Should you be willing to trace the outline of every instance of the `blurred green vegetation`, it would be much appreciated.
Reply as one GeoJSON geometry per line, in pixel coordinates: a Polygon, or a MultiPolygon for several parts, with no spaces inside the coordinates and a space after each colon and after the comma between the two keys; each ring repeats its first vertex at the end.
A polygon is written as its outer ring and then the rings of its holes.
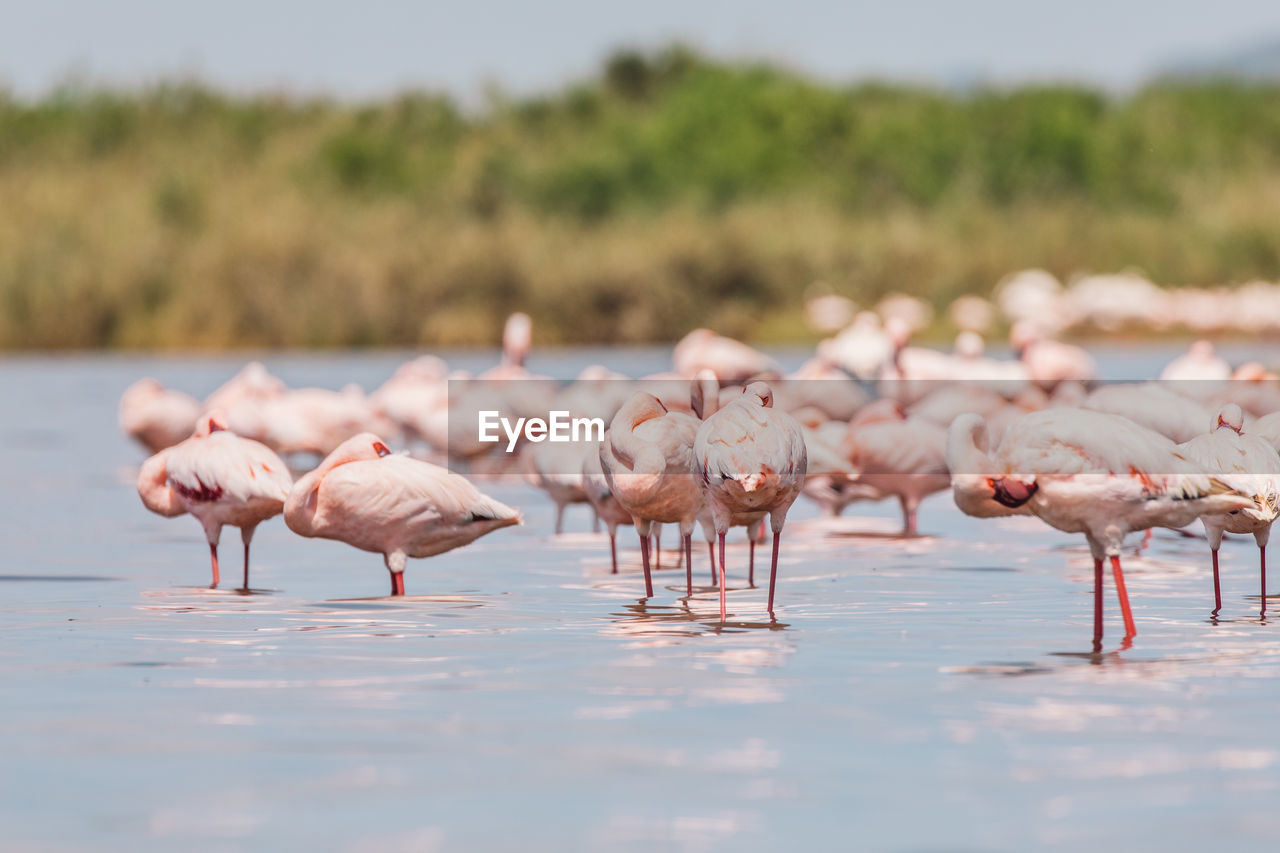
{"type": "Polygon", "coordinates": [[[714,61],[678,46],[649,53],[619,52],[593,78],[540,97],[510,98],[494,91],[483,109],[469,111],[445,96],[413,91],[372,103],[225,94],[188,81],[128,93],[70,86],[33,103],[0,94],[0,347],[10,348],[457,345],[494,342],[506,313],[520,308],[534,315],[539,343],[671,341],[698,324],[758,340],[802,339],[801,294],[816,279],[866,305],[893,290],[922,296],[940,306],[962,293],[986,293],[1009,270],[1040,265],[1061,276],[1137,266],[1162,284],[1205,284],[1280,277],[1280,85],[1234,82],[1158,82],[1122,98],[1068,85],[949,92],[887,83],[827,84],[775,65],[714,61]]]}

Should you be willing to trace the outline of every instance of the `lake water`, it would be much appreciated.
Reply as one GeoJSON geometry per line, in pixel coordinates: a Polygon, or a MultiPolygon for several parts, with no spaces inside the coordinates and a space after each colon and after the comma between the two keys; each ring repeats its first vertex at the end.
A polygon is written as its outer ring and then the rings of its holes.
{"type": "MultiPolygon", "coordinates": [[[[721,626],[703,547],[695,548],[695,598],[683,601],[683,571],[662,571],[646,604],[633,532],[622,532],[623,573],[610,577],[607,543],[581,507],[569,510],[566,535],[551,538],[552,504],[529,487],[508,481],[484,488],[524,511],[527,523],[441,557],[409,563],[406,600],[389,601],[381,559],[337,543],[294,537],[277,518],[258,530],[253,595],[207,590],[207,550],[196,522],[149,515],[132,485],[142,454],[117,433],[114,410],[122,388],[143,374],[203,396],[245,360],[70,357],[0,360],[0,505],[7,523],[0,577],[0,849],[626,850],[825,849],[944,850],[1269,848],[1280,832],[1280,624],[1258,619],[1256,548],[1247,538],[1223,546],[1224,612],[1211,624],[1212,587],[1206,543],[1164,531],[1125,566],[1140,635],[1125,649],[1109,578],[1104,651],[1091,652],[1091,564],[1083,542],[1025,518],[983,522],[961,516],[944,493],[922,507],[920,540],[896,541],[897,504],[855,505],[840,522],[823,522],[802,498],[783,539],[776,624],[764,612],[765,588],[745,589],[745,544],[730,546],[730,623],[721,626]]],[[[268,366],[292,385],[378,385],[406,355],[267,356],[268,366]]],[[[565,376],[596,359],[632,373],[665,366],[663,351],[542,353],[531,366],[565,376]]],[[[1173,351],[1130,348],[1101,354],[1111,376],[1152,375],[1173,351]]],[[[237,536],[224,538],[224,587],[238,579],[237,536]]],[[[483,367],[492,354],[453,356],[457,366],[483,367]]]]}

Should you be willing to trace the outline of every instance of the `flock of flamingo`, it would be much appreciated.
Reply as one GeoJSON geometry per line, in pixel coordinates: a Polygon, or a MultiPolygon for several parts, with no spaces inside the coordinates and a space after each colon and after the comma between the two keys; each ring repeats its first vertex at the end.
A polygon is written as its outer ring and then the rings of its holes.
{"type": "Polygon", "coordinates": [[[440,358],[425,356],[405,364],[377,391],[288,389],[259,363],[250,364],[203,402],[144,378],[128,388],[120,403],[120,426],[154,454],[141,465],[137,489],[146,508],[165,516],[192,514],[202,525],[210,548],[213,587],[219,584],[218,547],[222,526],[239,527],[244,547],[244,587],[249,586],[249,545],[257,525],[277,515],[298,535],[333,539],[384,556],[393,595],[403,595],[406,560],[443,553],[522,520],[519,511],[481,493],[469,479],[435,462],[449,461],[473,474],[518,471],[556,502],[556,534],[567,504],[589,504],[609,531],[613,573],[618,571],[617,527],[634,524],[639,538],[647,598],[654,596],[651,572],[661,525],[677,525],[688,594],[693,596],[692,534],[700,526],[707,543],[713,582],[718,584],[721,622],[727,618],[725,534],[736,525],[748,530],[750,583],[754,587],[754,551],[767,521],[773,536],[767,611],[773,615],[780,539],[790,507],[802,494],[836,516],[852,501],[897,499],[906,536],[917,536],[917,509],[926,496],[949,489],[958,508],[976,518],[1030,514],[1060,531],[1084,534],[1094,562],[1094,641],[1102,640],[1104,563],[1109,560],[1127,638],[1137,635],[1119,558],[1128,534],[1202,521],[1211,551],[1216,615],[1222,606],[1218,553],[1224,533],[1253,534],[1259,549],[1262,611],[1266,609],[1266,545],[1280,502],[1280,379],[1255,363],[1232,368],[1203,340],[1166,367],[1157,381],[1102,384],[1089,354],[1023,322],[1013,328],[1014,359],[989,358],[971,331],[962,334],[953,353],[910,346],[910,325],[893,316],[880,323],[859,314],[797,371],[785,375],[773,359],[741,342],[700,328],[674,346],[671,370],[638,383],[603,367],[590,367],[572,384],[542,381],[524,366],[532,338],[529,318],[518,313],[507,322],[502,363],[476,376],[452,370],[440,358]],[[459,415],[479,407],[546,414],[551,408],[600,417],[609,425],[602,441],[522,443],[516,454],[475,440],[474,422],[459,415]],[[295,481],[282,457],[321,460],[295,481]]]}

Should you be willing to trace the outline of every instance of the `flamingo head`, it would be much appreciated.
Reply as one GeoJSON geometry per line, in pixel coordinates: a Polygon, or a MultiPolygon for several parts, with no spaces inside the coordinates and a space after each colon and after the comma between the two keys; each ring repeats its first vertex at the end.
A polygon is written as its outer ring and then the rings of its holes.
{"type": "Polygon", "coordinates": [[[1189,355],[1196,360],[1207,361],[1215,358],[1216,354],[1212,342],[1202,339],[1192,343],[1189,348],[1189,355]]]}
{"type": "Polygon", "coordinates": [[[720,385],[715,373],[708,368],[702,368],[697,373],[691,384],[691,406],[697,417],[704,420],[716,411],[718,407],[720,385]]]}
{"type": "Polygon", "coordinates": [[[667,414],[669,410],[656,396],[643,392],[637,392],[623,406],[615,416],[615,422],[629,424],[631,430],[649,420],[662,417],[667,414]]]}
{"type": "Polygon", "coordinates": [[[758,398],[762,407],[771,408],[773,405],[773,392],[767,383],[757,381],[749,384],[743,390],[743,395],[749,398],[753,397],[758,398]]]}
{"type": "Polygon", "coordinates": [[[1224,427],[1228,428],[1241,435],[1243,427],[1243,413],[1239,406],[1235,404],[1227,404],[1222,407],[1217,416],[1214,425],[1214,430],[1220,429],[1224,427]]]}
{"type": "Polygon", "coordinates": [[[193,435],[197,437],[206,437],[215,432],[224,431],[229,431],[226,425],[227,421],[225,414],[220,410],[215,409],[202,415],[197,422],[193,435]]]}
{"type": "Polygon", "coordinates": [[[963,358],[978,358],[984,354],[985,347],[983,338],[975,332],[967,330],[960,332],[955,341],[954,350],[957,355],[963,358]]]}
{"type": "Polygon", "coordinates": [[[1043,334],[1034,322],[1026,319],[1021,319],[1014,323],[1010,330],[1009,338],[1011,347],[1019,357],[1031,346],[1043,339],[1043,334]]]}
{"type": "Polygon", "coordinates": [[[516,312],[509,316],[504,327],[503,338],[503,348],[506,362],[510,364],[522,366],[531,348],[532,334],[532,322],[530,316],[522,312],[516,312]]]}
{"type": "Polygon", "coordinates": [[[320,468],[330,470],[336,466],[352,462],[376,460],[393,454],[386,443],[376,434],[369,432],[364,432],[351,437],[337,446],[321,464],[320,468]]]}

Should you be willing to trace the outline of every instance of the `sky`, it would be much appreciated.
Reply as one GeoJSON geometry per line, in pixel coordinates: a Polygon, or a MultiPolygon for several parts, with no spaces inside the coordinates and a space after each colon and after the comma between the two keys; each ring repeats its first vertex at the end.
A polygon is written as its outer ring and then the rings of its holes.
{"type": "Polygon", "coordinates": [[[620,46],[655,46],[677,38],[721,56],[771,58],[835,81],[874,76],[948,84],[982,81],[1014,83],[1030,79],[1074,79],[1121,90],[1141,83],[1152,71],[1184,59],[1218,55],[1280,37],[1280,1],[1267,0],[1075,0],[1047,4],[1038,0],[874,0],[772,0],[650,0],[622,3],[599,0],[388,2],[381,0],[225,0],[197,3],[171,0],[0,0],[0,85],[28,98],[70,79],[129,85],[175,76],[194,76],[236,91],[266,90],[368,97],[407,87],[447,90],[466,99],[494,83],[515,94],[542,91],[591,73],[607,53],[620,46]]]}

